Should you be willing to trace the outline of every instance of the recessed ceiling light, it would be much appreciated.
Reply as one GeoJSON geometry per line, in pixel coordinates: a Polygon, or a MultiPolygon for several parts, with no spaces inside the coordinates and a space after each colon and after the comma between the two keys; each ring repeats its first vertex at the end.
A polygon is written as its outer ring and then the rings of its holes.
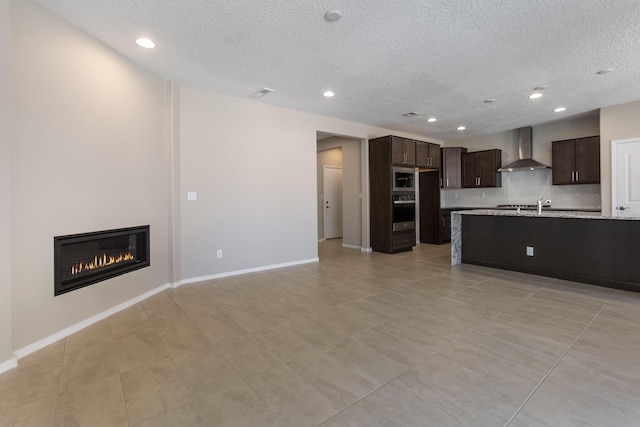
{"type": "Polygon", "coordinates": [[[554,108],[554,112],[562,112],[566,111],[566,108],[564,107],[559,107],[555,109],[554,108]]]}
{"type": "Polygon", "coordinates": [[[606,68],[601,70],[596,73],[597,74],[601,75],[610,73],[611,72],[615,70],[612,68],[606,68]]]}
{"type": "Polygon", "coordinates": [[[494,98],[491,98],[484,100],[484,103],[492,103],[496,101],[494,98]]]}
{"type": "Polygon", "coordinates": [[[427,122],[435,122],[438,120],[434,117],[431,117],[427,119],[427,122]]]}
{"type": "Polygon", "coordinates": [[[409,112],[404,114],[401,116],[407,117],[409,118],[414,117],[419,115],[419,113],[415,112],[409,112]]]}
{"type": "Polygon", "coordinates": [[[529,99],[537,99],[543,96],[543,94],[538,92],[534,93],[533,92],[530,96],[529,94],[529,99]]]}
{"type": "Polygon", "coordinates": [[[333,97],[335,95],[334,92],[330,91],[326,91],[323,93],[323,97],[324,96],[328,98],[333,97]]]}
{"type": "Polygon", "coordinates": [[[325,19],[330,22],[334,22],[340,20],[342,16],[342,12],[338,10],[331,10],[325,13],[325,19]]]}
{"type": "Polygon", "coordinates": [[[456,128],[458,129],[457,130],[461,131],[466,129],[466,127],[464,126],[460,126],[456,128]]]}
{"type": "Polygon", "coordinates": [[[136,40],[136,42],[139,46],[150,49],[155,47],[155,43],[149,39],[145,38],[140,38],[136,40]]]}
{"type": "Polygon", "coordinates": [[[274,89],[266,88],[268,87],[263,87],[262,89],[258,91],[251,94],[250,93],[250,97],[255,98],[260,98],[272,92],[274,92],[274,89]]]}

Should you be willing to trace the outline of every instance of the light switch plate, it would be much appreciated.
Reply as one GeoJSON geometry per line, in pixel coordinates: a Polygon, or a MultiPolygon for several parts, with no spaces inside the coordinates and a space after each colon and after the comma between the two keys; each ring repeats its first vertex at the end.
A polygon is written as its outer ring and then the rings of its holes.
{"type": "Polygon", "coordinates": [[[534,248],[530,246],[527,246],[526,249],[526,255],[529,256],[533,257],[534,255],[534,248]]]}
{"type": "Polygon", "coordinates": [[[187,200],[190,201],[196,201],[197,199],[197,193],[195,192],[188,192],[187,195],[187,200]]]}

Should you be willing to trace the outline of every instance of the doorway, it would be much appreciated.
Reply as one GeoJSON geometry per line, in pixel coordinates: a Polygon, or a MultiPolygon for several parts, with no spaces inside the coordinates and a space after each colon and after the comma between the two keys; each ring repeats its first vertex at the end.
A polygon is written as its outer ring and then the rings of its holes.
{"type": "Polygon", "coordinates": [[[329,166],[325,165],[323,168],[323,208],[324,230],[324,239],[331,239],[343,237],[343,209],[342,204],[343,190],[342,167],[338,166],[329,166]]]}
{"type": "Polygon", "coordinates": [[[342,246],[366,251],[370,250],[369,245],[368,164],[368,145],[366,139],[317,131],[317,214],[318,240],[323,240],[325,236],[324,228],[326,204],[324,198],[324,166],[340,166],[342,170],[342,246]]]}
{"type": "Polygon", "coordinates": [[[640,217],[640,138],[632,138],[634,139],[616,140],[612,141],[612,215],[620,217],[640,217]]]}

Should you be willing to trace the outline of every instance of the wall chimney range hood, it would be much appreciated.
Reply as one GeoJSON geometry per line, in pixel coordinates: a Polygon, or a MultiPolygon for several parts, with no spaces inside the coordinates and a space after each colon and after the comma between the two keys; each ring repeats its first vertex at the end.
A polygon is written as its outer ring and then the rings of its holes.
{"type": "Polygon", "coordinates": [[[500,172],[527,171],[545,169],[551,168],[533,159],[532,158],[532,126],[517,129],[518,131],[518,145],[519,159],[497,170],[500,172]]]}

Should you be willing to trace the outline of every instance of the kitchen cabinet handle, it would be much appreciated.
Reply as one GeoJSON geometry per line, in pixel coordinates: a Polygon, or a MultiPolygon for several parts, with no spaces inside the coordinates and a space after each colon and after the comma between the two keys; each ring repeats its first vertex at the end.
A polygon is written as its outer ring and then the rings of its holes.
{"type": "Polygon", "coordinates": [[[446,181],[446,186],[449,187],[449,178],[447,178],[446,181]]]}
{"type": "Polygon", "coordinates": [[[579,171],[577,171],[575,172],[576,178],[576,182],[579,182],[579,171]]]}
{"type": "Polygon", "coordinates": [[[574,182],[575,180],[575,173],[573,170],[571,173],[571,182],[574,182]]]}

